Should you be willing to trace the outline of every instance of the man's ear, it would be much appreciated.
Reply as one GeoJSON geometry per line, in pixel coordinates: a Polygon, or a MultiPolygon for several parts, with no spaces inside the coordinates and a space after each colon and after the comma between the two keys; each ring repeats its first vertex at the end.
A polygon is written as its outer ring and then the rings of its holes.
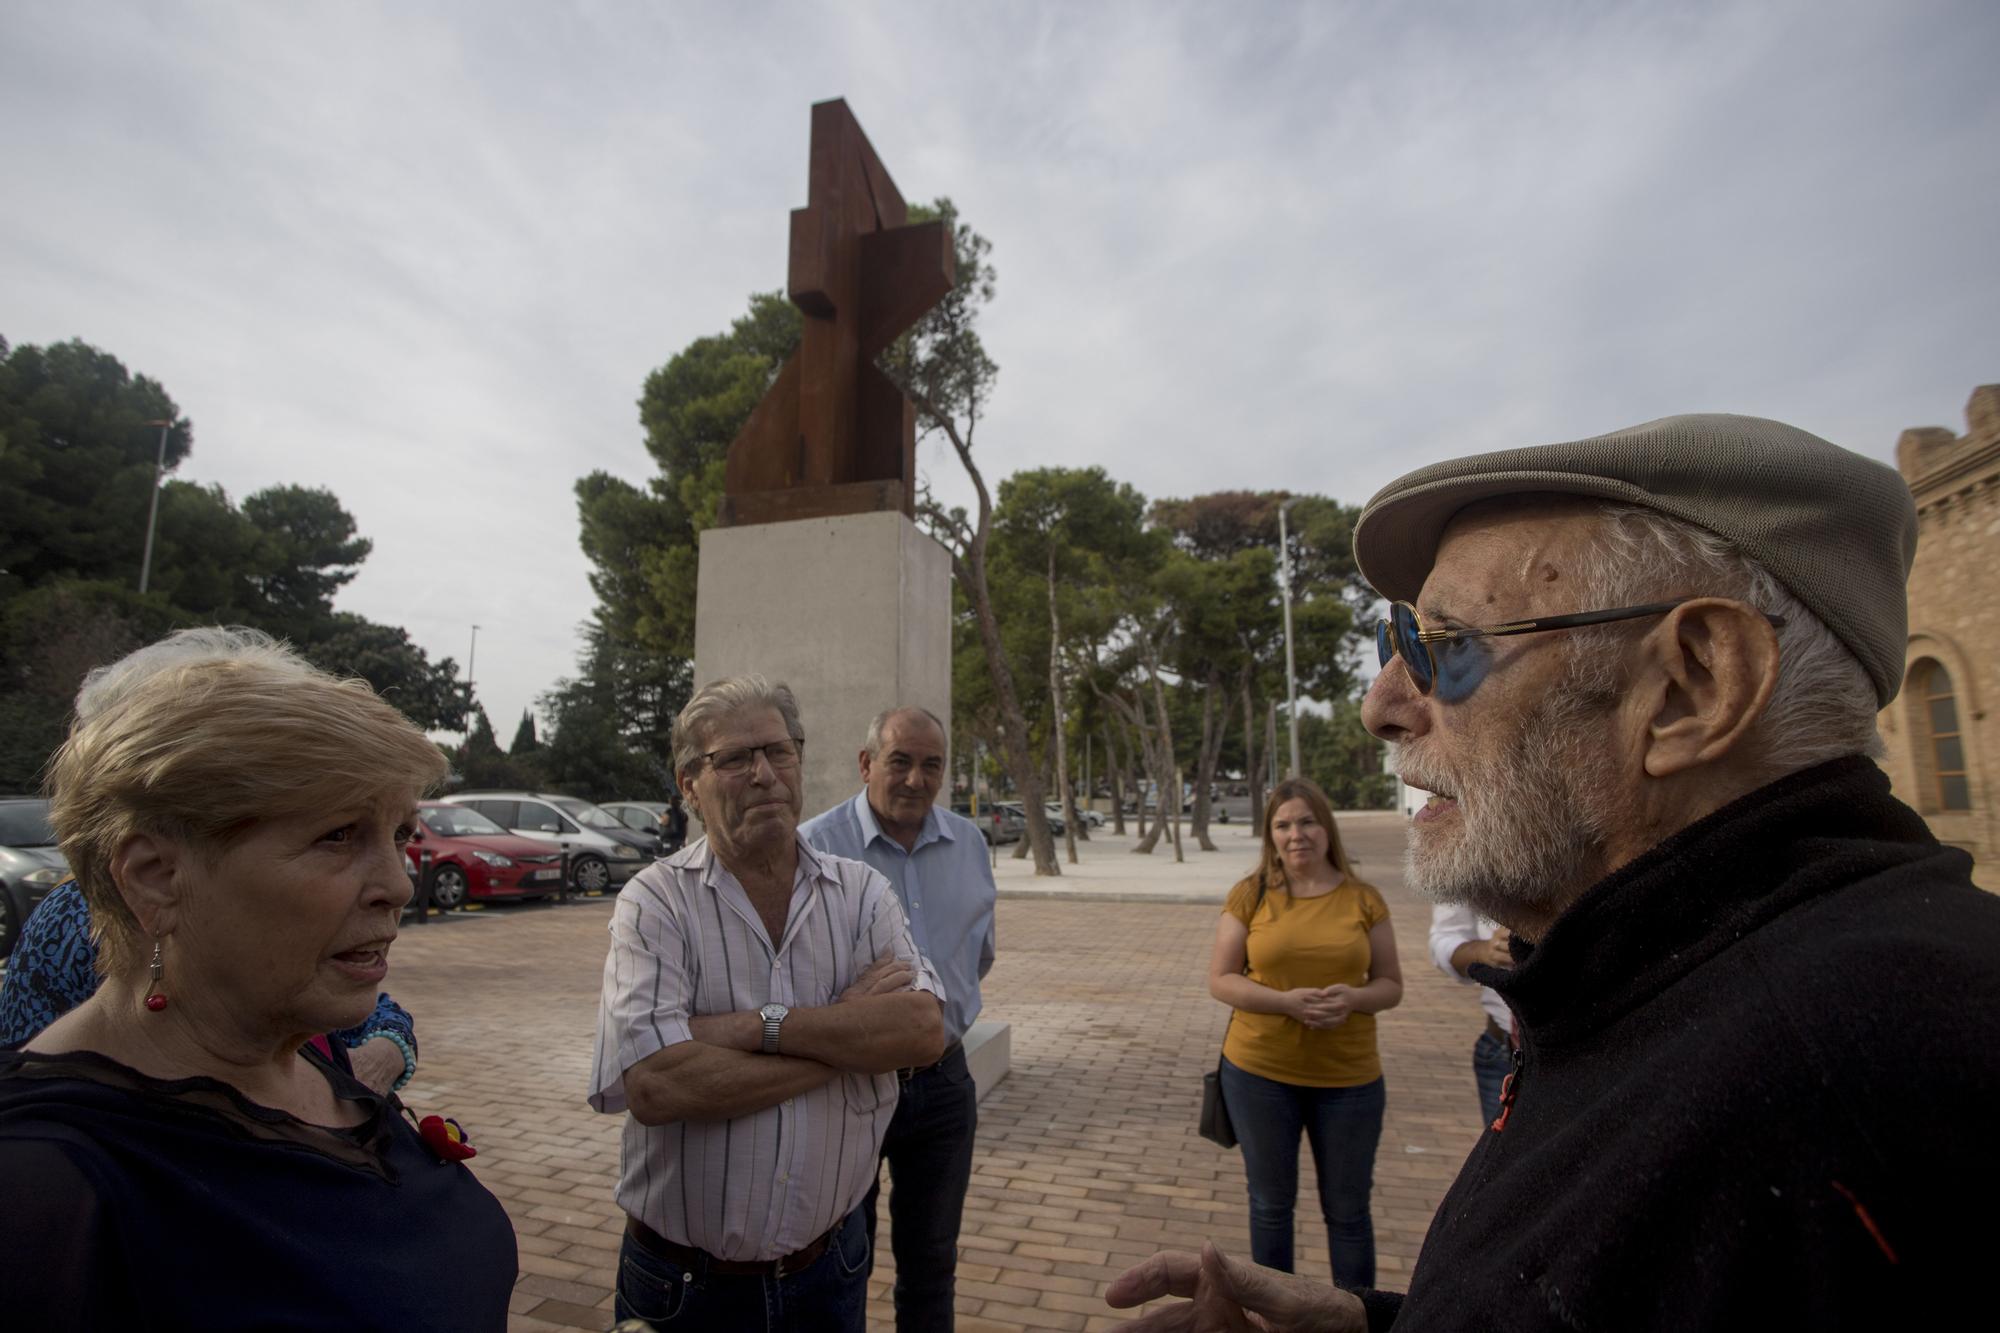
{"type": "Polygon", "coordinates": [[[108,868],[113,881],[143,932],[152,939],[170,935],[179,923],[191,854],[185,845],[175,840],[151,834],[136,834],[127,838],[114,852],[108,868]]]}
{"type": "Polygon", "coordinates": [[[1647,775],[1661,779],[1728,756],[1762,716],[1777,682],[1780,660],[1776,631],[1764,614],[1743,602],[1719,598],[1699,598],[1678,605],[1644,642],[1641,671],[1653,674],[1659,704],[1647,727],[1644,764],[1647,775]]]}
{"type": "Polygon", "coordinates": [[[873,759],[873,757],[865,746],[858,752],[858,768],[860,778],[864,785],[869,781],[873,759]]]}

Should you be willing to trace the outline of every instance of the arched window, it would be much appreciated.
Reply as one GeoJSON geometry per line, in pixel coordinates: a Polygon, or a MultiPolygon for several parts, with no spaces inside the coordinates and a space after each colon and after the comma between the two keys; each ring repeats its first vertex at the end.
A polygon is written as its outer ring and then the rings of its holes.
{"type": "Polygon", "coordinates": [[[1964,743],[1952,679],[1941,663],[1930,661],[1918,674],[1916,694],[1922,728],[1917,741],[1927,747],[1931,771],[1930,798],[1938,811],[1965,811],[1971,809],[1964,743]]]}

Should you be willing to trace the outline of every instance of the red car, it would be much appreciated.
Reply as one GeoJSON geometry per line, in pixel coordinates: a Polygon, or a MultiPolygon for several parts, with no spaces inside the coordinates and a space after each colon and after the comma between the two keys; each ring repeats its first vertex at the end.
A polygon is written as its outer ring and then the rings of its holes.
{"type": "Polygon", "coordinates": [[[447,910],[462,906],[468,899],[532,899],[558,892],[562,887],[562,852],[557,844],[514,835],[474,809],[455,804],[429,801],[419,803],[419,826],[406,847],[413,865],[427,848],[433,855],[433,908],[447,910]]]}

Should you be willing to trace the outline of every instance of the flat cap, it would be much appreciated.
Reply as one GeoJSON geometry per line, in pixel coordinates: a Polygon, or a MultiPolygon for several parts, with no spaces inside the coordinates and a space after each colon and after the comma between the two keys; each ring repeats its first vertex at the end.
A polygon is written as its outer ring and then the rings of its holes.
{"type": "Polygon", "coordinates": [[[1479,501],[1506,495],[1543,492],[1588,496],[1650,508],[1713,532],[1763,566],[1816,615],[1863,664],[1885,706],[1901,687],[1907,643],[1906,583],[1917,543],[1917,517],[1911,493],[1897,472],[1797,428],[1767,419],[1725,413],[1673,416],[1582,440],[1487,453],[1433,464],[1392,482],[1369,501],[1354,531],[1356,565],[1375,590],[1393,600],[1414,600],[1429,573],[1444,529],[1460,510],[1479,501]]]}

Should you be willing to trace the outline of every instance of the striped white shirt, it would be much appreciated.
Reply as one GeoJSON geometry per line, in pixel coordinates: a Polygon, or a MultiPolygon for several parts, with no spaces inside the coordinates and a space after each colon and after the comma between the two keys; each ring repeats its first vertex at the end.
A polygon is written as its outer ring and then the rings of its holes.
{"type": "MultiPolygon", "coordinates": [[[[869,866],[817,851],[802,840],[784,937],[775,949],[747,893],[702,839],[636,875],[618,895],[604,976],[590,1105],[608,1114],[626,1110],[625,1072],[655,1052],[689,1040],[691,1016],[755,1010],[772,1001],[796,1008],[830,1005],[878,956],[891,951],[917,968],[917,988],[943,997],[936,975],[917,951],[889,881],[869,866]]],[[[845,1074],[781,1104],[731,1120],[645,1126],[628,1116],[623,1133],[618,1203],[665,1238],[727,1260],[771,1260],[800,1250],[858,1205],[877,1176],[881,1143],[897,1103],[898,1079],[891,1075],[845,1074]]]]}

